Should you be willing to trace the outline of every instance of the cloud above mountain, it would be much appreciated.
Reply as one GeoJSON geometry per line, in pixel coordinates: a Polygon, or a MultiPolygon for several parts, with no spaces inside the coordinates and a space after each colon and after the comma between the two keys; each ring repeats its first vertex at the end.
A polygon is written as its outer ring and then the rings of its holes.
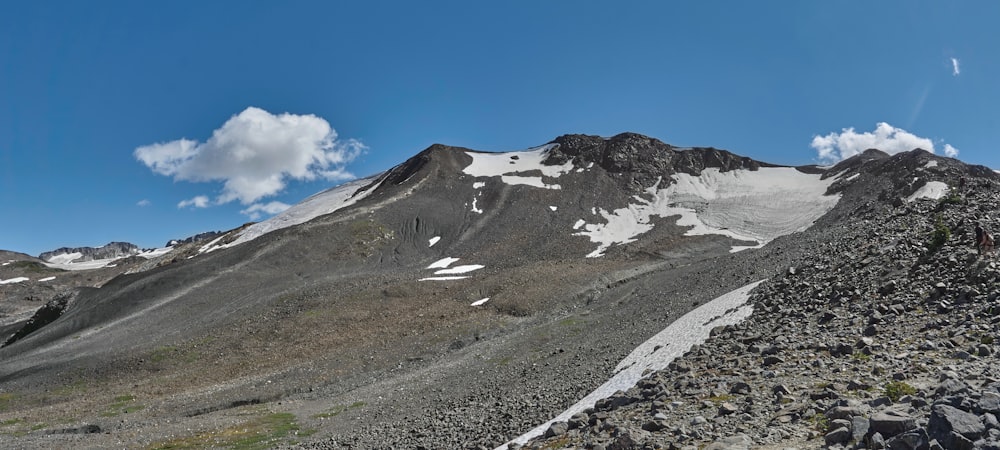
{"type": "MultiPolygon", "coordinates": [[[[833,132],[823,136],[815,135],[810,146],[817,151],[818,160],[825,163],[834,163],[873,148],[892,154],[908,151],[919,148],[932,152],[936,152],[934,140],[928,138],[920,137],[900,128],[896,128],[886,122],[879,122],[873,132],[857,132],[853,127],[842,129],[839,133],[833,132]]],[[[943,144],[943,153],[949,157],[956,157],[960,151],[949,144],[943,144]]]]}
{"type": "Polygon", "coordinates": [[[336,181],[354,178],[344,167],[367,148],[356,140],[338,141],[336,133],[327,121],[314,115],[274,114],[256,107],[249,107],[227,121],[205,142],[183,139],[137,147],[134,152],[135,158],[157,174],[173,177],[174,181],[203,182],[223,182],[222,192],[213,200],[203,195],[179,202],[178,207],[204,207],[237,201],[251,207],[246,210],[252,212],[269,212],[278,209],[273,202],[266,205],[254,202],[280,193],[290,180],[310,181],[321,178],[336,181]]]}

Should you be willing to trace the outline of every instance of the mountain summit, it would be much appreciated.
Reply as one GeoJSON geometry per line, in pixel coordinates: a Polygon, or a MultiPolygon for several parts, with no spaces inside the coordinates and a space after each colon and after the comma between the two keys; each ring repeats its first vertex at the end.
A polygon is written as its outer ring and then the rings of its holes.
{"type": "MultiPolygon", "coordinates": [[[[105,432],[79,437],[90,445],[228,445],[245,432],[274,445],[291,444],[287,429],[317,431],[307,445],[316,448],[358,447],[469,448],[500,446],[555,417],[615,377],[661,349],[689,341],[718,316],[750,312],[737,303],[713,314],[662,344],[639,347],[653,336],[707,311],[699,308],[734,292],[780,292],[784,301],[754,308],[753,315],[797,310],[788,269],[821,277],[819,266],[844,271],[888,245],[884,242],[859,243],[857,235],[877,236],[890,217],[905,217],[914,234],[904,247],[918,255],[922,236],[934,228],[932,208],[959,208],[958,180],[978,189],[996,186],[996,173],[918,150],[890,156],[869,151],[831,167],[789,167],[766,163],[712,148],[680,148],[628,132],[609,138],[569,134],[522,152],[491,153],[435,144],[390,170],[318,193],[273,218],[159,254],[98,286],[60,294],[64,306],[56,318],[0,349],[0,392],[9,393],[0,421],[12,420],[24,446],[65,445],[67,433],[105,432]],[[838,253],[843,241],[863,249],[838,253]],[[29,432],[34,427],[61,434],[29,432]]],[[[603,407],[591,406],[586,419],[592,439],[577,431],[573,442],[609,443],[603,407]]],[[[41,281],[18,268],[16,290],[41,281]]],[[[762,346],[781,336],[763,328],[752,328],[762,346]]],[[[29,317],[18,316],[2,329],[13,334],[29,317]]],[[[651,363],[635,375],[669,376],[651,363]]],[[[685,432],[685,443],[723,435],[685,432]]],[[[719,367],[711,370],[750,373],[753,368],[719,367]]],[[[814,411],[833,403],[832,398],[815,399],[814,411]]],[[[944,251],[959,252],[958,243],[944,239],[944,251]]],[[[635,433],[634,443],[661,438],[635,433]]],[[[835,289],[844,299],[854,298],[850,289],[835,289]]],[[[908,270],[886,263],[891,273],[908,270]]],[[[753,435],[762,443],[777,439],[753,435]]]]}

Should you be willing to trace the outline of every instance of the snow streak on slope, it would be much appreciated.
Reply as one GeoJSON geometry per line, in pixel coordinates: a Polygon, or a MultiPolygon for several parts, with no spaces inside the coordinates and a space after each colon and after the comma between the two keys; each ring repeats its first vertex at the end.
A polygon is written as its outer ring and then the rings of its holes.
{"type": "Polygon", "coordinates": [[[463,169],[464,173],[477,177],[489,177],[500,176],[504,183],[512,185],[525,185],[549,189],[562,189],[559,184],[547,184],[543,181],[543,177],[556,178],[573,170],[572,160],[562,165],[546,165],[542,164],[549,152],[559,144],[547,144],[547,145],[524,151],[500,153],[465,152],[474,159],[471,164],[463,169]],[[539,170],[543,176],[536,176],[518,175],[525,173],[539,170]]]}
{"type": "Polygon", "coordinates": [[[587,236],[600,246],[587,257],[600,257],[610,246],[634,242],[637,236],[652,229],[651,217],[680,216],[676,225],[692,227],[685,236],[718,234],[745,241],[756,241],[759,245],[744,247],[734,246],[731,252],[761,246],[777,237],[806,229],[836,204],[840,197],[823,195],[835,179],[820,180],[820,175],[805,174],[793,168],[762,168],[756,171],[738,170],[723,172],[716,168],[702,170],[701,175],[675,174],[669,187],[659,188],[660,182],[646,190],[645,195],[633,197],[636,202],[614,211],[596,210],[606,223],[589,223],[584,226],[585,230],[574,234],[587,236]]]}
{"type": "Polygon", "coordinates": [[[221,237],[200,248],[202,253],[230,247],[255,239],[267,233],[307,222],[319,216],[331,213],[351,205],[364,198],[378,187],[374,186],[365,191],[357,192],[370,184],[384,175],[380,173],[371,177],[352,181],[321,192],[313,195],[282,212],[264,221],[251,225],[242,231],[237,239],[227,244],[219,245],[221,237]]]}
{"type": "Polygon", "coordinates": [[[646,371],[657,371],[666,368],[669,363],[695,345],[703,343],[709,336],[712,328],[739,323],[751,314],[752,307],[745,304],[750,296],[750,292],[760,284],[763,280],[747,285],[723,295],[691,311],[669,325],[662,331],[640,345],[619,363],[612,378],[552,420],[533,429],[497,449],[506,449],[510,443],[523,444],[545,432],[551,424],[568,420],[575,414],[594,406],[597,401],[610,396],[619,390],[624,391],[634,386],[642,377],[646,371]]]}
{"type": "Polygon", "coordinates": [[[946,195],[949,189],[948,185],[942,182],[936,181],[932,181],[926,183],[915,192],[907,198],[907,202],[911,202],[917,199],[926,198],[934,200],[938,200],[946,195]]]}

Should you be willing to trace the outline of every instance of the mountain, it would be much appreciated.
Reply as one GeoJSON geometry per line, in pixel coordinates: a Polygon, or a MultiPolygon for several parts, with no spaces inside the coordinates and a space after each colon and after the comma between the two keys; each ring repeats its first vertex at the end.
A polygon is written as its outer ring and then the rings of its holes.
{"type": "Polygon", "coordinates": [[[105,259],[115,259],[135,255],[140,252],[139,247],[133,244],[125,242],[112,242],[100,247],[60,248],[52,251],[40,253],[39,258],[48,262],[52,262],[58,258],[60,262],[81,262],[105,259]]]}
{"type": "MultiPolygon", "coordinates": [[[[616,366],[644,342],[726,294],[746,288],[756,307],[744,324],[757,324],[765,312],[790,325],[801,302],[812,315],[817,306],[798,297],[812,292],[787,279],[790,267],[802,278],[830,273],[816,266],[844,268],[837,276],[848,282],[859,257],[873,273],[907,271],[875,258],[885,245],[865,243],[891,223],[915,234],[902,248],[922,256],[919,243],[934,226],[933,207],[971,209],[982,204],[958,203],[950,187],[964,177],[969,187],[994,187],[996,173],[919,150],[891,156],[872,150],[832,167],[784,167],[709,148],[678,148],[641,135],[627,133],[609,138],[571,134],[525,152],[489,153],[435,144],[387,172],[322,192],[272,218],[157,257],[139,271],[119,275],[96,288],[75,290],[58,318],[0,349],[0,392],[8,393],[0,418],[21,446],[89,445],[208,446],[251,439],[277,446],[297,441],[310,448],[470,448],[499,446],[548,421],[619,373],[616,366]]],[[[618,407],[590,411],[585,422],[536,445],[550,448],[560,441],[615,444],[601,432],[653,433],[624,421],[637,413],[618,407]],[[610,413],[626,414],[609,422],[610,413]]],[[[748,350],[710,347],[712,339],[681,363],[704,354],[711,374],[739,372],[760,391],[765,369],[721,366],[748,350]]],[[[799,338],[756,325],[748,331],[717,331],[714,335],[783,346],[799,338]]],[[[846,303],[829,310],[836,318],[849,317],[841,343],[862,324],[846,303]]],[[[683,445],[724,437],[722,432],[692,432],[683,424],[683,445]]],[[[959,255],[960,243],[946,240],[934,255],[959,255]]],[[[847,397],[846,389],[836,398],[810,399],[813,410],[847,397]]],[[[712,399],[690,384],[692,407],[712,399]]],[[[830,370],[808,380],[821,384],[842,373],[830,370]]],[[[806,408],[787,426],[803,428],[806,408]]],[[[864,299],[869,285],[855,287],[864,299]]]]}

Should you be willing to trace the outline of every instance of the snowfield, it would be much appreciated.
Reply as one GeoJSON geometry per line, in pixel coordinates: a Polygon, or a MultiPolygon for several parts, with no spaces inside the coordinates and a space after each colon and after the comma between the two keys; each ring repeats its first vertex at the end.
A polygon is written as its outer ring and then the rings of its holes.
{"type": "Polygon", "coordinates": [[[633,197],[635,202],[613,211],[596,210],[601,220],[583,225],[585,230],[574,234],[589,237],[591,241],[600,245],[587,257],[601,257],[610,246],[634,242],[637,236],[652,229],[651,218],[656,217],[679,216],[676,225],[690,227],[685,236],[716,234],[727,236],[736,240],[756,242],[756,245],[732,247],[733,252],[749,248],[757,248],[778,237],[805,229],[839,202],[840,195],[824,196],[828,187],[835,181],[833,177],[823,180],[817,175],[803,173],[793,168],[762,168],[756,171],[738,170],[723,172],[716,168],[708,168],[697,177],[686,174],[676,174],[672,177],[674,182],[662,189],[659,181],[642,195],[633,197]]]}
{"type": "Polygon", "coordinates": [[[662,331],[640,345],[627,356],[617,365],[614,375],[605,383],[553,419],[501,446],[496,450],[506,450],[511,443],[523,444],[533,438],[541,435],[555,422],[567,421],[575,414],[594,406],[597,401],[612,395],[619,390],[623,391],[632,387],[649,371],[656,371],[664,369],[676,358],[680,356],[694,345],[704,343],[714,327],[736,324],[752,314],[752,307],[746,304],[750,297],[750,292],[765,280],[761,280],[747,285],[723,295],[691,311],[669,325],[662,331]]]}
{"type": "Polygon", "coordinates": [[[544,183],[543,177],[557,178],[561,175],[568,173],[574,169],[572,160],[562,165],[543,165],[542,162],[553,148],[557,148],[558,144],[548,144],[543,146],[524,151],[493,153],[465,152],[474,160],[471,164],[463,169],[463,173],[477,177],[491,177],[500,176],[503,182],[510,185],[525,185],[547,189],[561,189],[561,185],[544,183]],[[540,171],[543,176],[518,175],[528,172],[540,171]]]}
{"type": "Polygon", "coordinates": [[[928,199],[937,200],[942,198],[948,193],[949,189],[948,185],[942,182],[936,181],[932,181],[925,184],[907,198],[907,202],[912,202],[918,199],[928,199]]]}
{"type": "Polygon", "coordinates": [[[348,182],[313,195],[299,203],[268,219],[249,226],[241,232],[237,238],[229,243],[220,245],[221,237],[210,242],[200,249],[200,254],[234,246],[250,241],[270,232],[307,222],[319,216],[331,213],[351,205],[364,198],[377,188],[377,185],[359,193],[360,188],[370,185],[383,176],[384,172],[373,176],[348,182]]]}

